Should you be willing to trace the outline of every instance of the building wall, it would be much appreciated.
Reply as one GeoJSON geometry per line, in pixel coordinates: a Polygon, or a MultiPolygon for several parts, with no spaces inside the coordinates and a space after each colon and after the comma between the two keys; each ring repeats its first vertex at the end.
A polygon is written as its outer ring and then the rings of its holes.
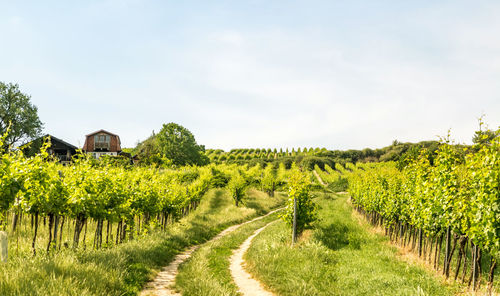
{"type": "Polygon", "coordinates": [[[84,145],[83,150],[87,152],[93,152],[94,150],[94,136],[99,135],[109,135],[110,137],[110,151],[108,152],[117,152],[121,151],[121,146],[119,142],[119,137],[103,132],[99,132],[101,133],[90,134],[92,135],[87,136],[84,145]]]}
{"type": "Polygon", "coordinates": [[[121,151],[121,148],[119,144],[118,137],[116,136],[112,136],[111,134],[110,143],[110,151],[112,152],[116,152],[121,151]]]}
{"type": "Polygon", "coordinates": [[[85,142],[83,149],[85,151],[93,151],[94,149],[94,137],[93,135],[91,136],[87,136],[85,142]]]}

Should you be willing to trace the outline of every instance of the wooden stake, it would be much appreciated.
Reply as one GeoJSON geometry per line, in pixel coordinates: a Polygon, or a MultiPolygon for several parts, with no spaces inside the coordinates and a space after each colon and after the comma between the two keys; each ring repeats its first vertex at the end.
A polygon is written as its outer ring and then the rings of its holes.
{"type": "Polygon", "coordinates": [[[293,223],[292,240],[292,247],[296,241],[297,231],[297,211],[297,204],[296,197],[294,197],[294,204],[293,219],[293,223]]]}
{"type": "Polygon", "coordinates": [[[0,262],[6,263],[8,258],[8,237],[6,232],[2,231],[0,231],[0,262]]]}

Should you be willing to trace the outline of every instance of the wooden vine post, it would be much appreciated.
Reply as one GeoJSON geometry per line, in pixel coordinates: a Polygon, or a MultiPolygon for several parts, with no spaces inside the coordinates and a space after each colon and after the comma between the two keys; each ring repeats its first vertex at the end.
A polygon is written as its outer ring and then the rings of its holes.
{"type": "Polygon", "coordinates": [[[296,242],[297,232],[297,199],[298,198],[294,197],[294,201],[293,218],[292,235],[292,247],[295,242],[296,242]]]}
{"type": "Polygon", "coordinates": [[[7,233],[3,231],[0,231],[0,262],[7,262],[8,256],[8,240],[7,233]]]}
{"type": "Polygon", "coordinates": [[[316,220],[316,205],[312,200],[312,196],[310,193],[310,183],[309,176],[294,166],[292,169],[293,171],[288,180],[288,199],[285,213],[281,217],[292,230],[292,237],[291,246],[293,246],[297,241],[298,236],[306,229],[310,228],[312,223],[316,220]]]}
{"type": "Polygon", "coordinates": [[[476,288],[477,274],[477,246],[475,243],[473,247],[472,270],[472,285],[474,292],[476,288]]]}
{"type": "Polygon", "coordinates": [[[451,241],[451,235],[450,226],[448,226],[446,232],[446,247],[445,252],[444,265],[443,274],[445,274],[448,279],[449,273],[449,262],[448,262],[450,258],[449,257],[451,241]]]}

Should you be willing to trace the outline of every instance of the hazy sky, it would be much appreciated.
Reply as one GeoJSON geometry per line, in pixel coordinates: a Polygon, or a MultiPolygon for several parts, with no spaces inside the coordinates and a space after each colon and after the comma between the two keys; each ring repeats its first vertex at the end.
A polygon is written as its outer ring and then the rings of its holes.
{"type": "Polygon", "coordinates": [[[387,146],[395,139],[402,141],[417,141],[437,138],[451,128],[453,137],[460,142],[469,142],[477,126],[477,118],[484,113],[491,129],[500,126],[500,1],[371,1],[272,1],[159,1],[6,1],[0,0],[0,81],[18,83],[24,92],[30,94],[48,133],[81,147],[86,134],[102,128],[120,135],[123,147],[130,147],[159,129],[163,123],[176,122],[191,130],[199,143],[209,148],[274,147],[322,147],[340,149],[387,146]]]}

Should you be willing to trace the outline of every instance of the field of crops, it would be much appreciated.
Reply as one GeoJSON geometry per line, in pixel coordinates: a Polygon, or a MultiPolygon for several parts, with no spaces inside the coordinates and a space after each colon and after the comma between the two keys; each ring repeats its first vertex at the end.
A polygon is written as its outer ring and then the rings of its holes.
{"type": "Polygon", "coordinates": [[[221,162],[235,160],[269,159],[276,159],[285,157],[306,156],[311,156],[319,154],[328,150],[325,148],[294,148],[290,149],[286,148],[275,149],[267,148],[259,148],[255,149],[249,148],[244,148],[240,149],[233,149],[228,152],[219,149],[215,149],[207,150],[206,154],[212,162],[221,162]]]}
{"type": "Polygon", "coordinates": [[[447,278],[451,273],[451,266],[456,267],[453,276],[476,289],[481,285],[481,277],[485,274],[487,278],[483,279],[491,290],[500,250],[500,139],[496,138],[490,142],[475,145],[466,149],[459,149],[447,142],[442,143],[436,153],[423,150],[406,159],[403,166],[390,163],[358,165],[349,176],[349,189],[354,205],[376,225],[383,225],[391,238],[416,251],[418,255],[431,263],[437,269],[441,269],[447,278]]]}
{"type": "Polygon", "coordinates": [[[176,169],[164,169],[152,167],[125,167],[100,163],[91,158],[82,157],[70,166],[64,166],[50,160],[50,156],[44,151],[28,159],[15,150],[0,155],[0,191],[2,195],[0,202],[0,229],[7,230],[11,241],[9,253],[18,255],[28,253],[27,237],[31,237],[31,252],[35,255],[43,250],[48,253],[53,249],[70,248],[77,249],[90,247],[94,249],[114,245],[155,229],[165,229],[167,225],[186,215],[198,206],[200,200],[211,187],[227,187],[231,191],[236,204],[243,198],[244,190],[249,186],[254,186],[272,195],[277,188],[283,185],[288,173],[283,166],[275,169],[270,166],[266,168],[231,165],[213,165],[202,167],[183,167],[176,169]],[[88,245],[88,237],[93,238],[88,245]]]}
{"type": "MultiPolygon", "coordinates": [[[[251,206],[259,208],[264,204],[285,204],[285,209],[280,215],[289,229],[295,229],[293,241],[309,229],[314,229],[329,221],[318,220],[318,211],[329,217],[328,211],[318,208],[313,198],[318,195],[326,198],[320,200],[324,207],[332,207],[327,194],[348,190],[354,208],[376,227],[383,227],[390,240],[412,251],[446,276],[450,276],[472,289],[495,290],[497,258],[500,254],[500,139],[496,139],[465,148],[444,141],[435,152],[424,149],[412,151],[396,162],[321,165],[315,164],[313,170],[293,164],[287,169],[285,163],[269,163],[265,165],[214,163],[204,166],[167,167],[124,165],[106,161],[100,161],[81,155],[69,167],[52,160],[45,149],[30,158],[15,150],[5,151],[0,155],[0,229],[8,233],[10,261],[29,262],[31,269],[37,270],[58,260],[74,260],[79,263],[68,264],[82,269],[87,258],[99,258],[101,250],[128,250],[129,246],[145,240],[154,240],[148,252],[159,251],[166,242],[187,246],[208,235],[211,231],[196,234],[188,240],[180,242],[168,232],[179,227],[177,222],[195,211],[206,196],[212,196],[208,206],[217,209],[217,196],[208,194],[210,190],[220,188],[230,197],[235,209],[248,202],[248,189],[253,187],[266,197],[251,206]],[[272,198],[277,190],[281,196],[289,195],[287,203],[272,198]],[[42,261],[32,261],[28,258],[38,258],[42,261]]],[[[151,268],[145,265],[143,269],[129,273],[141,275],[133,279],[133,284],[124,284],[128,276],[122,274],[115,294],[125,293],[133,294],[146,282],[151,268]]],[[[348,218],[349,208],[343,208],[342,215],[351,230],[365,237],[364,242],[377,243],[375,248],[383,248],[378,241],[362,231],[348,218]]],[[[327,233],[326,229],[316,229],[317,236],[338,236],[337,232],[327,233]]],[[[7,279],[12,271],[21,272],[11,263],[2,276],[7,279]]],[[[67,291],[83,291],[88,287],[84,280],[78,287],[67,291]]],[[[3,288],[13,292],[17,284],[13,280],[3,288]]],[[[354,250],[364,249],[358,245],[349,246],[355,241],[345,243],[354,250]]],[[[317,238],[326,249],[330,248],[326,240],[317,238]]],[[[286,260],[286,252],[281,251],[279,260],[286,260]]],[[[130,269],[134,264],[120,263],[130,269]]],[[[146,258],[141,255],[134,259],[140,261],[146,258]]],[[[35,290],[46,284],[36,284],[35,290]]],[[[229,222],[222,218],[221,225],[229,222]]],[[[279,284],[278,290],[287,288],[279,284]]],[[[179,251],[173,249],[169,256],[179,251]]],[[[335,199],[334,204],[343,203],[335,199]]]]}

